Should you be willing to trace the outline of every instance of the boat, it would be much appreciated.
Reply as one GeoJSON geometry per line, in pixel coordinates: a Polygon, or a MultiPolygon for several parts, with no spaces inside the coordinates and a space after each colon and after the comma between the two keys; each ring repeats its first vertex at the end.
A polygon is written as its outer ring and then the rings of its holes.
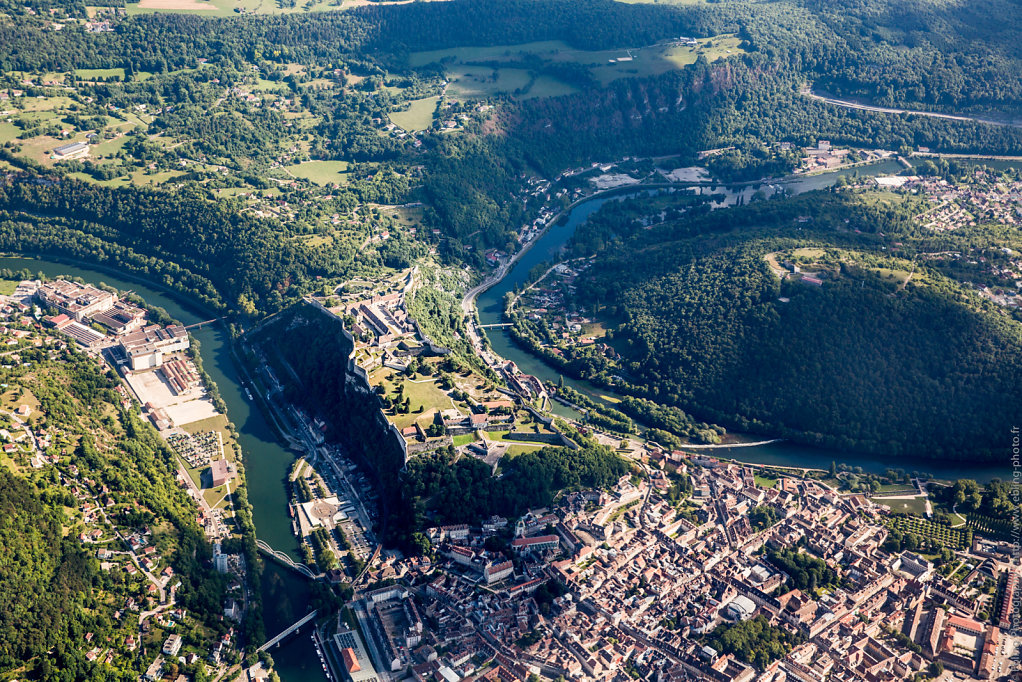
{"type": "Polygon", "coordinates": [[[253,397],[248,387],[245,387],[245,392],[248,400],[251,401],[253,400],[253,397]]]}

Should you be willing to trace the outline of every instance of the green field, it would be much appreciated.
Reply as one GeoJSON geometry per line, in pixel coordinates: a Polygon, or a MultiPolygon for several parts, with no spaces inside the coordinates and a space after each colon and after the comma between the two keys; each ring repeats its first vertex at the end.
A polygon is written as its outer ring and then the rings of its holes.
{"type": "Polygon", "coordinates": [[[313,0],[299,3],[293,8],[283,8],[274,0],[183,0],[177,1],[157,0],[142,2],[128,2],[127,7],[128,15],[162,12],[189,14],[197,14],[205,16],[237,16],[241,14],[272,14],[295,13],[341,9],[341,5],[331,5],[329,0],[313,0]]]}
{"type": "Polygon", "coordinates": [[[925,497],[916,497],[909,499],[886,499],[873,497],[873,501],[879,504],[889,507],[892,511],[910,514],[918,516],[925,516],[925,497]]]}
{"type": "Polygon", "coordinates": [[[4,143],[16,139],[21,131],[13,123],[9,123],[5,121],[0,121],[0,143],[4,143]]]}
{"type": "Polygon", "coordinates": [[[9,295],[13,294],[19,282],[15,280],[0,279],[0,295],[9,295]]]}
{"type": "MultiPolygon", "coordinates": [[[[433,412],[452,408],[453,404],[451,399],[437,384],[434,380],[426,380],[410,381],[401,376],[396,376],[397,381],[402,383],[404,390],[403,397],[408,398],[410,405],[410,412],[406,414],[394,414],[388,418],[399,428],[404,428],[418,421],[426,428],[433,412]]],[[[394,396],[395,383],[388,381],[381,381],[388,395],[394,396]]]]}
{"type": "Polygon", "coordinates": [[[326,185],[331,183],[342,184],[347,183],[347,172],[349,164],[345,161],[328,161],[311,161],[289,166],[285,170],[295,177],[309,180],[319,185],[326,185]]]}
{"type": "Polygon", "coordinates": [[[75,69],[75,75],[79,78],[89,80],[100,78],[120,77],[123,81],[125,77],[125,70],[120,67],[115,68],[85,69],[75,69]]]}
{"type": "Polygon", "coordinates": [[[472,433],[456,435],[452,437],[453,445],[456,446],[462,446],[474,442],[478,439],[476,433],[472,431],[472,433]]]}
{"type": "MultiPolygon", "coordinates": [[[[409,64],[414,67],[435,63],[443,63],[451,80],[451,96],[476,97],[515,91],[528,85],[528,73],[511,65],[526,55],[539,57],[549,62],[574,63],[589,67],[591,74],[603,85],[620,78],[650,76],[681,68],[695,62],[700,55],[711,61],[742,52],[739,39],[731,34],[699,40],[696,45],[662,44],[648,47],[592,51],[574,49],[559,40],[487,47],[463,47],[412,53],[409,57],[409,64]],[[509,62],[508,69],[493,69],[478,62],[509,62]]],[[[572,92],[572,87],[545,75],[520,94],[524,97],[555,96],[572,92]]]]}
{"type": "Polygon", "coordinates": [[[432,63],[447,60],[458,63],[465,63],[475,61],[487,61],[512,58],[519,55],[530,54],[545,54],[571,49],[562,41],[542,41],[522,44],[484,47],[462,47],[437,50],[416,52],[409,55],[409,66],[417,67],[432,63]]]}
{"type": "Polygon", "coordinates": [[[433,121],[433,116],[439,97],[435,96],[412,101],[408,110],[390,113],[389,117],[394,124],[409,132],[424,130],[430,127],[433,121]]]}

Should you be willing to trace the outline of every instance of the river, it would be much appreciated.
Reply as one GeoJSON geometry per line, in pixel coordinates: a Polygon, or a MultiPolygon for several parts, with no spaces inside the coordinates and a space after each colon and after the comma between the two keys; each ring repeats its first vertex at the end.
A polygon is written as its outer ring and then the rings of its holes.
{"type": "MultiPolygon", "coordinates": [[[[243,450],[247,486],[258,537],[276,549],[288,552],[296,557],[297,541],[292,531],[287,508],[288,499],[285,481],[295,455],[280,444],[261,411],[246,399],[231,353],[227,332],[219,325],[210,325],[190,332],[199,343],[204,368],[216,385],[228,408],[228,417],[237,427],[239,444],[243,450]]],[[[155,287],[133,277],[49,260],[0,256],[0,267],[16,271],[24,269],[51,277],[78,277],[93,283],[104,283],[122,290],[132,290],[150,305],[164,308],[170,315],[187,326],[211,317],[183,297],[155,287]]],[[[264,576],[264,614],[267,636],[273,636],[306,613],[308,587],[305,580],[267,560],[264,576]],[[291,614],[298,612],[298,616],[289,621],[291,614]]],[[[318,682],[326,679],[319,667],[315,651],[307,634],[292,639],[271,652],[283,682],[318,682]]]]}
{"type": "MultiPolygon", "coordinates": [[[[794,467],[828,469],[832,462],[842,463],[874,473],[883,473],[888,467],[928,473],[939,479],[972,478],[983,483],[993,478],[1011,479],[1012,473],[1009,460],[1002,466],[903,458],[889,459],[847,451],[832,451],[782,441],[766,445],[708,450],[706,454],[752,463],[794,467]]],[[[564,248],[577,227],[606,203],[650,189],[635,192],[601,196],[578,204],[571,209],[566,220],[559,221],[540,236],[496,285],[480,293],[476,301],[480,323],[484,325],[502,322],[504,295],[527,284],[531,270],[539,264],[552,261],[564,248]]],[[[732,205],[742,196],[747,203],[756,190],[769,196],[784,187],[791,195],[832,186],[841,176],[897,174],[904,167],[892,159],[835,172],[796,177],[750,186],[701,188],[701,191],[726,194],[720,205],[732,205]]],[[[504,328],[483,329],[495,354],[514,362],[523,371],[555,384],[560,376],[559,371],[518,346],[504,328]]],[[[613,392],[585,381],[564,377],[565,383],[597,400],[612,401],[617,397],[613,392]]],[[[567,417],[579,416],[573,409],[554,403],[554,413],[567,417]]],[[[738,440],[759,440],[763,438],[738,436],[738,440]]]]}

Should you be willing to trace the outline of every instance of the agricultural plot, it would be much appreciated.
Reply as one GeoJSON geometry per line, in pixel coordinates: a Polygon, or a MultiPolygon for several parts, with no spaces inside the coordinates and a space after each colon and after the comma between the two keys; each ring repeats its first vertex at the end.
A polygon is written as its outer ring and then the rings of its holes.
{"type": "Polygon", "coordinates": [[[892,519],[891,526],[903,533],[911,533],[933,541],[951,549],[966,549],[971,545],[972,531],[952,528],[917,517],[907,517],[902,516],[892,519]]]}

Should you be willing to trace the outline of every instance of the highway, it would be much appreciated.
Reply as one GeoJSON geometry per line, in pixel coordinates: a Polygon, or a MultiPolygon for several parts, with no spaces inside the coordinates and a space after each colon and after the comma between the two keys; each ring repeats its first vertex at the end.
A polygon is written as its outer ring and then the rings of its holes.
{"type": "Polygon", "coordinates": [[[891,114],[921,116],[965,122],[969,122],[1006,127],[1022,127],[1022,121],[1005,121],[961,114],[952,114],[884,107],[859,103],[854,101],[828,97],[823,96],[813,93],[810,85],[804,85],[800,91],[800,95],[819,101],[844,108],[891,114]]]}

